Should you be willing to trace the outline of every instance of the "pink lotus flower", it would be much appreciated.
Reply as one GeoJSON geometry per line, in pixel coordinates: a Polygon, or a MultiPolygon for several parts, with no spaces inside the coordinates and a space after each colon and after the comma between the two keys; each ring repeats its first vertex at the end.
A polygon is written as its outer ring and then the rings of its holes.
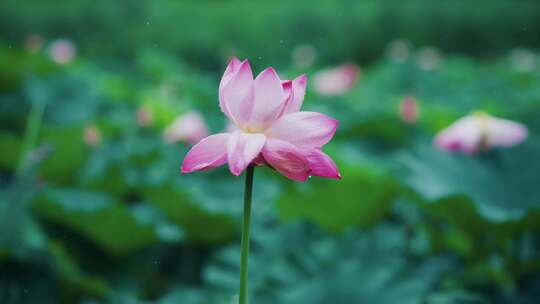
{"type": "Polygon", "coordinates": [[[281,80],[273,68],[267,68],[254,79],[250,65],[247,60],[240,62],[237,58],[233,58],[226,69],[219,87],[219,102],[221,110],[238,129],[230,133],[221,133],[209,136],[194,146],[188,153],[183,162],[181,172],[185,173],[217,167],[227,163],[232,174],[238,176],[252,163],[269,165],[288,178],[299,181],[306,181],[310,175],[332,178],[341,178],[333,159],[320,150],[333,136],[338,126],[338,121],[320,113],[300,111],[306,89],[307,76],[302,75],[292,80],[281,80]]]}
{"type": "Polygon", "coordinates": [[[343,65],[330,69],[319,71],[314,77],[314,88],[320,95],[333,96],[341,95],[349,91],[356,83],[359,77],[360,72],[358,67],[354,64],[343,64],[343,65]]]}
{"type": "Polygon", "coordinates": [[[37,34],[31,34],[26,37],[25,43],[25,47],[29,52],[33,54],[37,53],[42,49],[43,45],[43,38],[41,35],[37,34]]]}
{"type": "Polygon", "coordinates": [[[85,143],[89,146],[94,148],[100,145],[102,140],[101,137],[101,133],[99,129],[96,126],[92,125],[87,125],[84,130],[84,134],[83,138],[85,143]]]}
{"type": "Polygon", "coordinates": [[[191,111],[182,115],[177,118],[165,129],[164,133],[164,137],[167,143],[172,143],[182,141],[186,141],[192,144],[195,144],[208,135],[208,131],[204,120],[200,114],[196,111],[191,111]]]}
{"type": "Polygon", "coordinates": [[[410,96],[406,96],[400,103],[399,106],[399,110],[400,118],[406,123],[412,124],[416,123],[419,117],[420,113],[419,105],[418,104],[414,97],[410,96]]]}
{"type": "Polygon", "coordinates": [[[74,44],[70,41],[65,39],[57,39],[51,43],[49,51],[49,55],[52,60],[56,63],[61,65],[68,64],[72,62],[76,54],[76,48],[74,44]]]}
{"type": "Polygon", "coordinates": [[[449,151],[460,151],[466,154],[471,154],[483,149],[488,149],[492,147],[510,147],[519,144],[527,138],[528,134],[527,128],[520,123],[509,120],[494,117],[487,114],[479,112],[462,118],[453,123],[452,125],[438,134],[435,140],[435,144],[438,148],[449,151]]]}
{"type": "Polygon", "coordinates": [[[151,109],[148,108],[144,106],[142,106],[138,108],[136,115],[138,125],[142,127],[146,127],[150,126],[153,122],[154,118],[151,109]]]}

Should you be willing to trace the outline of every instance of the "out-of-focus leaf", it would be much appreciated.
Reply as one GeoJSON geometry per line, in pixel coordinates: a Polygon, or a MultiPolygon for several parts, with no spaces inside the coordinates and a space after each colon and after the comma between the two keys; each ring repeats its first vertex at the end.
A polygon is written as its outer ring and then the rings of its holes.
{"type": "Polygon", "coordinates": [[[20,49],[9,47],[9,48],[2,44],[0,44],[0,92],[17,88],[29,74],[46,74],[52,72],[57,68],[44,56],[30,54],[20,49]]]}
{"type": "Polygon", "coordinates": [[[168,242],[179,242],[184,236],[184,232],[176,225],[170,222],[166,219],[164,214],[159,209],[152,205],[144,202],[136,205],[131,208],[132,215],[141,223],[148,225],[152,225],[154,228],[156,236],[161,240],[168,242]]]}
{"type": "Polygon", "coordinates": [[[165,163],[161,160],[161,156],[173,153],[177,159],[178,150],[171,147],[165,146],[160,138],[150,137],[137,137],[130,135],[126,137],[112,142],[104,143],[92,151],[86,163],[79,172],[79,180],[81,184],[90,189],[97,191],[107,192],[119,197],[128,195],[132,192],[137,192],[144,186],[148,184],[152,185],[164,183],[171,171],[178,172],[171,166],[171,162],[165,163]]]}
{"type": "Polygon", "coordinates": [[[340,165],[342,172],[343,179],[339,181],[315,178],[311,179],[307,185],[295,184],[279,198],[277,205],[280,213],[284,218],[307,218],[332,231],[341,231],[353,225],[369,226],[375,223],[388,213],[390,205],[397,194],[397,184],[391,176],[377,169],[367,166],[361,167],[350,164],[340,165]]]}
{"type": "Polygon", "coordinates": [[[518,304],[532,304],[537,302],[540,296],[540,277],[537,273],[524,277],[520,283],[517,289],[511,292],[501,292],[500,297],[502,301],[510,302],[518,304]]]}
{"type": "Polygon", "coordinates": [[[14,169],[16,166],[20,156],[20,149],[21,143],[20,139],[13,135],[9,133],[5,132],[0,132],[0,151],[2,151],[2,157],[0,157],[0,168],[9,169],[14,169]]]}
{"type": "Polygon", "coordinates": [[[426,304],[485,304],[489,303],[486,299],[477,294],[464,290],[452,290],[448,291],[436,292],[427,297],[425,301],[426,304]]]}
{"type": "Polygon", "coordinates": [[[80,127],[64,128],[56,127],[48,127],[43,129],[43,135],[40,142],[50,148],[50,153],[40,168],[41,174],[48,180],[56,182],[61,184],[73,181],[74,175],[80,168],[86,158],[89,148],[84,142],[84,129],[80,127]]]}
{"type": "Polygon", "coordinates": [[[89,276],[82,271],[60,242],[54,241],[49,242],[49,251],[51,255],[51,266],[60,278],[61,278],[66,282],[73,285],[89,294],[99,296],[103,296],[107,290],[106,282],[96,277],[89,276]]]}
{"type": "MultiPolygon", "coordinates": [[[[186,231],[186,236],[190,239],[208,242],[221,242],[225,240],[230,239],[236,235],[237,225],[233,219],[229,214],[221,212],[212,212],[197,203],[190,195],[189,188],[182,187],[180,179],[175,179],[177,183],[172,186],[151,187],[145,190],[145,197],[161,209],[169,219],[178,224],[186,231]]],[[[225,198],[220,203],[227,204],[232,203],[225,198]]],[[[239,199],[237,204],[242,204],[239,199]]]]}
{"type": "MultiPolygon", "coordinates": [[[[323,234],[319,231],[296,225],[254,229],[252,251],[250,261],[250,276],[251,300],[260,303],[419,303],[435,285],[441,273],[450,266],[449,261],[441,258],[431,258],[419,263],[408,258],[405,249],[405,231],[391,226],[381,226],[369,231],[360,232],[354,230],[338,235],[323,234]]],[[[240,253],[237,246],[232,246],[220,252],[205,273],[206,280],[218,288],[233,294],[237,287],[238,261],[240,253]]]]}
{"type": "Polygon", "coordinates": [[[8,253],[20,258],[27,258],[45,249],[47,241],[47,237],[32,217],[29,212],[31,201],[35,193],[34,189],[35,185],[32,180],[23,179],[14,182],[4,189],[0,189],[0,231],[3,231],[0,235],[0,251],[4,250],[8,253]]]}
{"type": "Polygon", "coordinates": [[[77,72],[70,74],[66,73],[53,76],[44,79],[34,78],[30,78],[26,84],[25,91],[28,98],[31,102],[45,104],[45,112],[44,117],[45,121],[64,126],[80,125],[84,122],[89,121],[97,110],[101,96],[88,76],[77,72]]]}
{"type": "Polygon", "coordinates": [[[428,199],[435,200],[450,196],[465,195],[471,199],[480,215],[491,221],[499,222],[522,218],[529,209],[540,208],[540,188],[534,186],[540,178],[540,163],[535,158],[540,152],[540,146],[535,142],[529,142],[518,147],[505,150],[494,151],[489,155],[470,157],[451,154],[431,148],[424,148],[401,159],[408,170],[403,180],[416,191],[428,199]]]}
{"type": "Polygon", "coordinates": [[[81,233],[114,255],[124,255],[156,242],[157,238],[152,226],[138,221],[130,212],[128,208],[107,195],[77,190],[46,189],[35,202],[35,211],[41,218],[73,229],[81,233]]]}
{"type": "Polygon", "coordinates": [[[207,303],[226,304],[230,304],[225,301],[219,301],[216,299],[209,299],[213,297],[206,292],[202,289],[188,288],[177,288],[163,297],[156,301],[150,302],[153,304],[175,304],[180,302],[187,304],[203,304],[207,303]]]}
{"type": "Polygon", "coordinates": [[[53,275],[44,267],[30,263],[14,263],[12,264],[2,264],[2,270],[0,273],[0,302],[4,304],[34,303],[53,304],[59,303],[60,297],[58,293],[58,286],[53,275]]]}
{"type": "MultiPolygon", "coordinates": [[[[178,167],[171,167],[170,164],[180,163],[175,150],[169,150],[165,159],[154,164],[154,170],[149,171],[147,175],[149,181],[144,190],[144,195],[148,200],[163,210],[167,217],[182,227],[189,239],[207,242],[220,242],[231,239],[237,235],[239,219],[242,213],[243,199],[243,179],[235,177],[229,174],[223,175],[226,169],[222,168],[211,172],[199,172],[189,175],[181,175],[178,171],[178,167]]],[[[254,212],[268,208],[269,204],[279,193],[278,183],[256,170],[253,204],[259,206],[254,212]]]]}

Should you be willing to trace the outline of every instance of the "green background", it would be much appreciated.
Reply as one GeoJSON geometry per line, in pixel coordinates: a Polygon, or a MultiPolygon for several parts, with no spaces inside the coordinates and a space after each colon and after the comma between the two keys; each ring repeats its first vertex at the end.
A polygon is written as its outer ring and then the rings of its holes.
{"type": "Polygon", "coordinates": [[[540,297],[540,64],[537,49],[540,44],[540,4],[536,1],[428,1],[175,1],[5,0],[0,3],[0,303],[135,303],[230,304],[237,292],[243,179],[232,176],[225,167],[183,176],[178,171],[189,144],[165,144],[161,132],[177,116],[195,108],[202,113],[212,133],[223,131],[227,121],[218,108],[217,87],[229,55],[250,59],[255,72],[272,65],[287,79],[306,72],[310,78],[321,69],[348,62],[360,65],[360,81],[343,96],[325,97],[316,93],[310,80],[303,109],[323,112],[340,120],[340,128],[325,150],[337,163],[344,178],[340,181],[311,178],[306,184],[291,182],[268,168],[256,168],[250,270],[250,303],[390,303],[538,303],[540,297]],[[478,110],[524,123],[530,136],[522,145],[464,156],[437,150],[432,145],[434,135],[458,118],[478,110]],[[56,65],[49,56],[49,46],[56,39],[69,39],[77,49],[72,63],[56,65]],[[397,106],[406,95],[416,98],[422,115],[416,124],[401,122],[397,106]],[[410,48],[402,62],[392,58],[391,44],[400,38],[410,48]],[[315,61],[303,66],[292,55],[299,47],[312,50],[315,61]],[[154,122],[142,128],[135,117],[141,105],[153,112],[154,122]],[[30,34],[40,34],[45,45],[34,54],[24,47],[30,34]],[[102,141],[96,146],[86,144],[83,136],[89,125],[98,129],[102,141]],[[435,52],[439,62],[433,70],[421,67],[425,52],[435,52]]]}

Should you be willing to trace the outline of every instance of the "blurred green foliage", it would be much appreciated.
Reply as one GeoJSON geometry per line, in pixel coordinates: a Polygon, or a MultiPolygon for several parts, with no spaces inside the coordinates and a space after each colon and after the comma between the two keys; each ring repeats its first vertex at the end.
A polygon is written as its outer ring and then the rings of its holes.
{"type": "Polygon", "coordinates": [[[317,48],[322,63],[352,60],[363,63],[378,59],[388,41],[402,36],[417,45],[433,45],[448,51],[490,56],[499,54],[511,46],[539,47],[540,11],[536,0],[482,0],[472,3],[466,0],[440,1],[410,0],[405,3],[396,0],[328,1],[321,0],[279,1],[188,1],[166,0],[152,1],[136,0],[106,1],[84,0],[73,1],[5,0],[0,5],[0,32],[14,42],[35,31],[55,37],[71,37],[89,56],[113,55],[131,59],[141,47],[166,49],[179,54],[202,69],[217,69],[221,67],[221,58],[234,54],[250,57],[260,67],[268,62],[283,64],[290,62],[290,48],[307,43],[317,48]]]}
{"type": "Polygon", "coordinates": [[[4,1],[0,4],[0,303],[168,303],[201,304],[233,303],[238,277],[242,180],[229,174],[226,168],[183,176],[178,170],[189,145],[164,143],[163,129],[177,116],[192,109],[200,110],[213,133],[223,130],[227,124],[217,105],[217,86],[228,54],[250,57],[255,66],[276,65],[287,79],[305,71],[310,77],[328,62],[352,61],[372,63],[362,69],[360,82],[344,96],[320,97],[310,81],[303,109],[322,111],[342,122],[334,140],[325,148],[341,169],[343,180],[310,179],[306,184],[290,182],[267,167],[256,169],[250,290],[253,303],[537,303],[540,298],[540,189],[540,67],[537,53],[525,51],[525,69],[505,52],[519,45],[539,45],[540,11],[534,1],[494,1],[487,3],[412,1],[405,4],[396,1],[259,3],[172,1],[124,1],[100,3],[93,1],[4,1]],[[463,156],[436,150],[432,144],[434,134],[458,118],[478,109],[525,123],[531,136],[518,147],[463,156]],[[48,57],[47,48],[33,54],[23,47],[25,35],[40,32],[45,40],[70,36],[78,50],[74,62],[58,66],[48,57]],[[415,45],[436,45],[444,50],[434,67],[425,69],[415,48],[401,63],[383,54],[387,41],[399,37],[409,38],[415,45]],[[310,43],[319,53],[314,65],[301,68],[288,60],[294,46],[310,43]],[[416,124],[406,124],[399,118],[398,106],[404,96],[415,96],[422,114],[416,124]],[[153,113],[153,122],[144,126],[137,119],[141,107],[153,113]],[[28,134],[33,125],[37,131],[35,141],[28,134]],[[444,51],[469,54],[446,56],[444,51]]]}

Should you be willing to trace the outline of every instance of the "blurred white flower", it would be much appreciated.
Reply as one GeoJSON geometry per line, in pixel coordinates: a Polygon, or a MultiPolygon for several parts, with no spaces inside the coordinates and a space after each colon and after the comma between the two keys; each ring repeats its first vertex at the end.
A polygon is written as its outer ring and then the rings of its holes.
{"type": "Polygon", "coordinates": [[[101,142],[101,133],[99,129],[96,126],[92,125],[87,125],[84,130],[84,141],[88,146],[93,147],[97,147],[101,142]]]}
{"type": "Polygon", "coordinates": [[[292,52],[292,61],[295,66],[304,68],[313,65],[316,59],[317,53],[316,49],[313,46],[305,44],[303,44],[295,47],[292,52]]]}
{"type": "Polygon", "coordinates": [[[419,67],[424,70],[429,71],[436,69],[440,66],[442,59],[441,55],[438,49],[434,47],[424,47],[418,51],[417,58],[417,62],[419,67]]]}
{"type": "Polygon", "coordinates": [[[389,42],[386,48],[386,53],[390,60],[396,63],[402,63],[409,59],[411,55],[412,51],[412,44],[408,40],[404,39],[396,39],[390,42],[389,42]]]}
{"type": "Polygon", "coordinates": [[[344,64],[330,69],[322,70],[316,73],[313,80],[314,90],[321,95],[330,96],[335,96],[344,94],[354,87],[360,75],[360,70],[357,65],[350,63],[348,64],[344,64]]]}
{"type": "Polygon", "coordinates": [[[518,144],[524,141],[528,135],[528,131],[526,127],[520,123],[505,119],[494,117],[482,112],[478,112],[459,119],[447,128],[441,131],[435,138],[435,145],[440,149],[452,152],[459,151],[469,155],[481,150],[489,149],[493,147],[510,147],[518,144]]]}
{"type": "Polygon", "coordinates": [[[42,49],[43,45],[43,38],[41,35],[37,34],[31,34],[26,37],[25,42],[25,47],[29,52],[34,54],[39,52],[42,49]]]}
{"type": "Polygon", "coordinates": [[[168,126],[166,128],[163,135],[166,142],[169,143],[173,143],[181,141],[186,141],[192,144],[195,144],[208,135],[208,130],[205,122],[201,115],[196,111],[190,111],[178,117],[168,126]]]}
{"type": "Polygon", "coordinates": [[[419,118],[420,114],[420,108],[418,103],[414,97],[410,96],[405,96],[401,101],[399,105],[399,114],[401,119],[406,123],[412,124],[416,123],[419,118]]]}
{"type": "Polygon", "coordinates": [[[514,70],[521,72],[530,71],[534,70],[536,63],[536,57],[534,53],[530,50],[525,48],[516,48],[510,52],[509,56],[510,64],[514,70]]]}
{"type": "Polygon", "coordinates": [[[71,63],[74,58],[76,54],[76,48],[74,44],[70,40],[64,39],[57,39],[50,44],[49,49],[49,56],[55,63],[63,65],[71,63]]]}

